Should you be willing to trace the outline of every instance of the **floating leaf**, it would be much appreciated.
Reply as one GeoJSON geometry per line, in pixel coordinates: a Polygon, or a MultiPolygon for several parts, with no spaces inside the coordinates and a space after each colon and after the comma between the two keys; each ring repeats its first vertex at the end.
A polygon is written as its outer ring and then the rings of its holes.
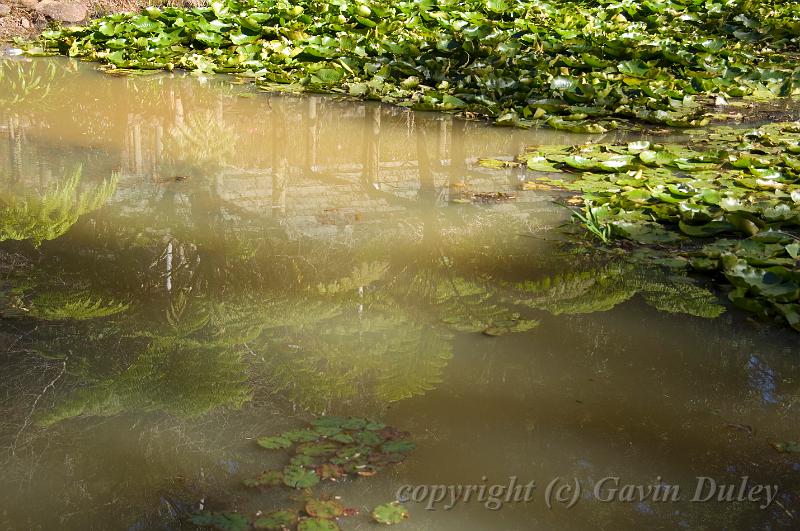
{"type": "Polygon", "coordinates": [[[283,483],[283,476],[282,472],[274,470],[269,470],[253,478],[246,479],[242,482],[249,487],[272,487],[277,486],[283,483]]]}
{"type": "Polygon", "coordinates": [[[284,484],[290,487],[299,489],[311,487],[319,483],[320,479],[314,471],[299,466],[289,465],[283,469],[283,480],[284,484]]]}
{"type": "Polygon", "coordinates": [[[209,526],[222,531],[245,531],[250,529],[250,522],[247,517],[235,512],[221,512],[219,513],[206,513],[194,515],[190,518],[193,524],[201,526],[209,526]]]}
{"type": "Polygon", "coordinates": [[[333,521],[320,518],[301,518],[297,528],[298,531],[336,531],[341,528],[333,521]]]}
{"type": "Polygon", "coordinates": [[[371,515],[374,520],[379,523],[388,525],[397,524],[408,518],[409,514],[407,509],[398,502],[394,501],[389,503],[380,505],[374,508],[371,515]]]}
{"type": "Polygon", "coordinates": [[[298,521],[298,516],[296,512],[292,510],[280,510],[264,514],[255,520],[253,523],[254,529],[261,529],[279,531],[293,528],[298,521]]]}
{"type": "Polygon", "coordinates": [[[289,448],[292,444],[292,440],[283,436],[276,436],[274,437],[264,437],[257,439],[257,443],[262,447],[268,449],[282,449],[289,448]]]}
{"type": "Polygon", "coordinates": [[[312,499],[307,502],[305,506],[305,510],[307,514],[313,517],[328,519],[335,519],[344,514],[344,507],[338,502],[334,500],[320,500],[312,499]]]}

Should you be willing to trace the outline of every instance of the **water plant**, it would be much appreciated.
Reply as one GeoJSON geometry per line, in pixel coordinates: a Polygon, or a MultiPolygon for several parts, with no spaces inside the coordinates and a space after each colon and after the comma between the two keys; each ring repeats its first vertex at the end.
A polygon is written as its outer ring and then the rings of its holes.
{"type": "MultiPolygon", "coordinates": [[[[258,529],[322,531],[340,529],[337,520],[342,517],[355,516],[359,511],[346,507],[336,499],[320,499],[312,496],[310,489],[323,481],[343,481],[355,478],[373,476],[385,467],[402,462],[415,447],[408,433],[366,418],[325,416],[313,420],[307,428],[285,432],[279,435],[261,437],[256,440],[258,445],[268,450],[289,450],[292,455],[283,470],[268,470],[255,477],[244,481],[244,485],[251,488],[272,488],[287,487],[302,491],[306,497],[301,511],[285,508],[266,513],[259,513],[253,518],[237,512],[202,512],[191,517],[192,523],[227,531],[258,529]]],[[[395,502],[378,506],[371,515],[379,523],[396,523],[408,517],[408,510],[395,502]]]]}
{"type": "Polygon", "coordinates": [[[516,164],[527,165],[528,158],[544,159],[563,175],[537,173],[532,182],[580,194],[585,206],[595,212],[595,223],[600,216],[613,237],[639,249],[665,250],[695,272],[708,273],[728,289],[728,298],[734,305],[761,316],[780,315],[793,327],[800,330],[800,130],[798,123],[776,123],[754,129],[723,127],[694,132],[686,144],[642,142],[533,147],[517,158],[516,164]]]}
{"type": "Polygon", "coordinates": [[[777,0],[756,3],[748,0],[672,0],[668,2],[599,0],[576,2],[558,0],[490,1],[414,0],[221,0],[199,8],[151,7],[139,13],[111,14],[84,25],[47,29],[36,42],[23,44],[29,54],[62,54],[101,62],[111,69],[185,69],[202,73],[231,73],[253,80],[267,90],[319,91],[380,100],[421,109],[456,111],[489,117],[501,124],[542,125],[574,132],[598,133],[617,126],[618,119],[678,126],[702,126],[712,104],[739,97],[768,99],[799,94],[800,69],[797,60],[800,20],[795,1],[777,0]]]}

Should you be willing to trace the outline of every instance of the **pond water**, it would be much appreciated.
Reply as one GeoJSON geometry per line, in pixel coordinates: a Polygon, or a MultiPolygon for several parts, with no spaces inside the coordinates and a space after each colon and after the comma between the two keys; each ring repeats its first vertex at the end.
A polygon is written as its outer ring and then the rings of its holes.
{"type": "MultiPolygon", "coordinates": [[[[508,156],[533,143],[585,143],[586,137],[553,132],[501,129],[439,115],[318,96],[268,95],[223,79],[173,75],[113,77],[69,60],[0,62],[0,443],[0,529],[187,529],[180,516],[198,506],[255,513],[287,504],[283,493],[247,491],[240,481],[280,462],[282,456],[259,449],[251,439],[300,426],[320,414],[369,416],[411,432],[417,447],[407,461],[375,476],[320,487],[363,513],[340,523],[344,529],[370,529],[369,509],[394,499],[401,485],[485,485],[536,482],[530,500],[491,510],[473,499],[447,510],[408,500],[410,518],[397,529],[756,529],[796,527],[800,457],[775,451],[770,443],[797,440],[800,373],[796,332],[746,318],[697,281],[565,244],[562,226],[569,218],[550,191],[520,191],[518,170],[491,170],[475,164],[478,157],[508,156]],[[691,502],[700,475],[724,484],[775,485],[778,493],[765,509],[765,490],[753,501],[691,502]],[[599,500],[592,489],[606,477],[619,477],[619,484],[680,486],[679,501],[599,500]],[[546,504],[547,484],[577,482],[582,488],[573,507],[546,504]],[[481,192],[514,194],[511,200],[484,200],[481,192]]],[[[608,480],[599,498],[613,497],[608,480]]]]}

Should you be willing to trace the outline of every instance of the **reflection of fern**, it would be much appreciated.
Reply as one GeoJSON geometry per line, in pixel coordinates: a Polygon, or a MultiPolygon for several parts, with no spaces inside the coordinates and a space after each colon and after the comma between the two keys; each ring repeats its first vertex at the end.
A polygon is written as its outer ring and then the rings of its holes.
{"type": "Polygon", "coordinates": [[[509,332],[523,332],[535,328],[539,323],[534,320],[519,319],[519,315],[503,305],[493,301],[492,285],[485,285],[459,277],[444,279],[436,283],[433,300],[434,310],[439,317],[440,321],[456,332],[480,332],[491,326],[497,326],[506,327],[509,332]]]}
{"type": "Polygon", "coordinates": [[[327,284],[319,284],[318,289],[320,293],[329,295],[343,293],[357,289],[360,287],[365,287],[382,279],[388,271],[389,266],[388,262],[381,261],[363,263],[355,267],[352,273],[348,276],[327,284]]]}
{"type": "Polygon", "coordinates": [[[309,409],[319,412],[329,408],[332,402],[349,403],[354,407],[373,406],[425,393],[440,382],[442,371],[453,354],[449,335],[413,322],[409,316],[397,313],[398,309],[388,308],[378,312],[375,308],[369,317],[350,316],[324,321],[298,335],[271,338],[277,348],[266,361],[271,380],[277,391],[287,395],[294,401],[309,409]],[[288,343],[293,344],[291,349],[277,347],[288,343]]]}
{"type": "Polygon", "coordinates": [[[514,302],[547,311],[555,315],[566,314],[582,314],[608,310],[629,299],[637,292],[634,278],[624,274],[620,266],[611,265],[594,270],[559,274],[536,281],[529,281],[515,285],[527,294],[514,302]]]}
{"type": "Polygon", "coordinates": [[[174,159],[197,161],[203,163],[220,163],[235,154],[236,140],[236,130],[217,118],[213,112],[205,112],[203,113],[189,114],[186,120],[175,125],[170,131],[165,142],[165,151],[171,154],[174,159]]]}
{"type": "Polygon", "coordinates": [[[51,425],[61,420],[82,415],[110,416],[125,410],[159,410],[187,417],[195,416],[222,406],[239,407],[251,397],[246,381],[245,370],[240,354],[233,350],[210,348],[197,341],[167,337],[156,337],[129,367],[120,373],[76,393],[65,402],[39,420],[40,424],[51,425]]]}
{"type": "Polygon", "coordinates": [[[77,222],[80,216],[98,209],[111,197],[116,189],[118,179],[116,175],[90,190],[76,193],[81,177],[81,168],[79,167],[60,184],[38,196],[21,196],[0,197],[0,205],[3,209],[0,213],[0,241],[9,240],[32,240],[35,245],[40,245],[43,241],[52,240],[62,235],[77,222]]]}
{"type": "Polygon", "coordinates": [[[90,296],[58,294],[42,294],[33,299],[29,315],[48,320],[83,320],[106,317],[125,311],[130,305],[113,301],[107,302],[100,299],[95,299],[90,296]]]}
{"type": "Polygon", "coordinates": [[[674,279],[674,283],[653,283],[642,292],[643,299],[651,306],[659,310],[672,313],[680,313],[707,318],[714,318],[724,313],[725,308],[719,304],[716,296],[706,289],[693,284],[685,279],[674,279]]]}
{"type": "Polygon", "coordinates": [[[514,302],[555,314],[583,314],[609,310],[640,293],[646,303],[662,311],[680,313],[709,318],[718,316],[725,311],[711,292],[695,284],[685,276],[670,276],[656,268],[648,268],[633,264],[610,263],[581,270],[554,275],[538,280],[519,283],[513,287],[525,294],[516,296],[514,302]]]}

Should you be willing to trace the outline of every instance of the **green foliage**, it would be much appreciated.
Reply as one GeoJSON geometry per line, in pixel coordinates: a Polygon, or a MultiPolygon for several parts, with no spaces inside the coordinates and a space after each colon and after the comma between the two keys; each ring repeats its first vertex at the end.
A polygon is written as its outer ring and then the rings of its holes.
{"type": "MultiPolygon", "coordinates": [[[[539,181],[579,193],[596,220],[586,227],[596,235],[595,225],[610,229],[610,234],[640,246],[656,244],[689,263],[697,271],[716,273],[718,278],[733,286],[728,297],[734,305],[762,316],[781,315],[791,327],[800,330],[800,237],[800,123],[776,123],[752,130],[719,127],[693,134],[688,144],[651,144],[647,142],[550,147],[543,156],[556,167],[579,176],[567,180],[545,177],[539,181]]],[[[683,296],[665,285],[644,298],[658,308],[683,309],[694,315],[707,315],[694,309],[696,302],[705,307],[706,294],[691,289],[683,296]]],[[[647,292],[646,285],[637,286],[626,281],[624,291],[606,288],[604,298],[616,296],[623,301],[633,291],[647,292]]],[[[610,298],[604,305],[615,303],[610,298]]]]}
{"type": "Polygon", "coordinates": [[[18,190],[9,195],[0,196],[0,241],[9,240],[32,240],[37,247],[44,241],[56,239],[76,223],[81,216],[99,209],[115,192],[118,180],[117,175],[88,190],[78,193],[78,188],[81,178],[81,168],[77,167],[75,171],[56,186],[40,194],[21,194],[18,190]]]}
{"type": "Polygon", "coordinates": [[[33,300],[28,315],[47,320],[83,320],[107,317],[126,311],[130,304],[91,298],[91,295],[54,293],[45,293],[36,296],[33,300]]]}
{"type": "Polygon", "coordinates": [[[388,525],[397,524],[408,518],[408,510],[398,502],[394,501],[389,503],[383,504],[375,507],[371,514],[374,520],[378,523],[388,525]]]}
{"type": "Polygon", "coordinates": [[[40,418],[40,424],[50,425],[64,419],[82,415],[110,416],[125,410],[160,410],[184,417],[196,416],[222,406],[238,407],[252,397],[246,381],[245,366],[240,353],[231,349],[221,349],[195,340],[170,336],[159,336],[153,338],[147,347],[125,370],[101,380],[77,392],[40,418]]]}
{"type": "Polygon", "coordinates": [[[221,513],[205,513],[192,516],[191,520],[193,524],[203,526],[209,526],[222,531],[246,531],[250,529],[249,521],[247,517],[235,512],[223,512],[221,513]]]}
{"type": "Polygon", "coordinates": [[[568,314],[583,314],[609,310],[639,294],[643,297],[644,301],[659,310],[674,313],[681,313],[708,318],[717,317],[725,311],[714,294],[694,283],[684,275],[672,274],[658,268],[639,264],[614,261],[570,268],[567,272],[545,277],[537,280],[514,284],[512,288],[519,290],[514,302],[534,308],[547,311],[555,315],[568,314]]]}
{"type": "Polygon", "coordinates": [[[800,20],[794,0],[763,2],[728,0],[650,2],[597,0],[583,3],[562,1],[528,0],[515,2],[470,0],[461,2],[406,0],[373,0],[367,3],[326,0],[226,0],[200,8],[150,8],[141,13],[111,14],[85,26],[46,30],[27,50],[33,54],[60,53],[102,62],[116,69],[185,69],[203,72],[228,72],[251,78],[268,90],[327,91],[403,104],[420,109],[461,110],[492,117],[499,124],[540,124],[572,132],[600,133],[616,125],[612,119],[628,119],[677,126],[703,125],[710,95],[729,97],[776,98],[799,93],[800,70],[790,54],[798,48],[800,20]]]}
{"type": "Polygon", "coordinates": [[[29,64],[16,60],[0,59],[0,86],[5,87],[0,96],[0,108],[25,105],[42,105],[51,97],[59,75],[62,70],[59,65],[52,63],[39,62],[34,64],[29,64]]]}
{"type": "MultiPolygon", "coordinates": [[[[415,447],[414,443],[408,440],[409,434],[367,419],[336,417],[317,418],[307,430],[283,433],[279,436],[263,437],[257,440],[260,446],[270,449],[284,449],[283,445],[265,445],[261,442],[267,440],[291,441],[292,456],[289,465],[284,468],[282,474],[284,484],[293,488],[305,488],[313,486],[322,480],[338,480],[347,476],[372,476],[386,466],[402,462],[415,447]]],[[[345,509],[335,502],[316,501],[307,503],[306,512],[312,516],[324,516],[332,512],[338,517],[345,509]]],[[[251,486],[264,486],[260,481],[251,486]]]]}

